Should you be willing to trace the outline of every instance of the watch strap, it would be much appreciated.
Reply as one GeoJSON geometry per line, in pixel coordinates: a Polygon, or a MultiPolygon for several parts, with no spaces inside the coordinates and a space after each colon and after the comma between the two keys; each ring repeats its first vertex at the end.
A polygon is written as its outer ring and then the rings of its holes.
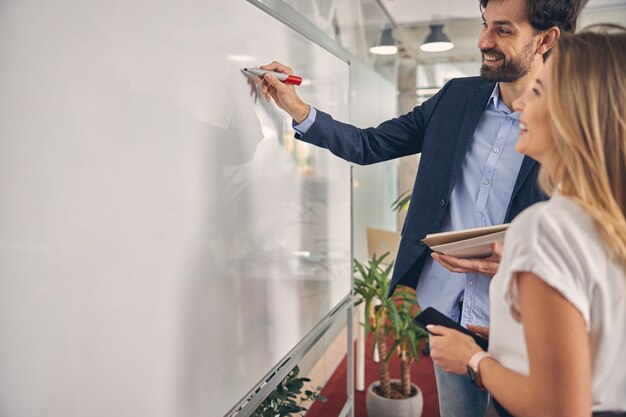
{"type": "Polygon", "coordinates": [[[480,362],[484,359],[492,356],[487,352],[483,351],[479,351],[472,356],[468,362],[468,366],[473,370],[476,376],[476,380],[474,381],[478,387],[482,388],[483,386],[482,381],[480,375],[479,368],[480,362]]]}

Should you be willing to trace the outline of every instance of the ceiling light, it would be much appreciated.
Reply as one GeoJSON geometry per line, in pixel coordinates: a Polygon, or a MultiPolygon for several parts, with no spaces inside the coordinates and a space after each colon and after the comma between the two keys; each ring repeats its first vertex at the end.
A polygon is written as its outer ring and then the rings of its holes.
{"type": "Polygon", "coordinates": [[[382,55],[392,55],[397,53],[397,48],[393,37],[391,28],[385,28],[381,34],[380,41],[375,45],[369,48],[369,52],[373,54],[382,55]]]}
{"type": "Polygon", "coordinates": [[[421,50],[427,52],[439,52],[448,50],[452,49],[454,45],[443,31],[443,24],[436,25],[430,25],[431,31],[424,41],[424,42],[420,47],[421,50]]]}

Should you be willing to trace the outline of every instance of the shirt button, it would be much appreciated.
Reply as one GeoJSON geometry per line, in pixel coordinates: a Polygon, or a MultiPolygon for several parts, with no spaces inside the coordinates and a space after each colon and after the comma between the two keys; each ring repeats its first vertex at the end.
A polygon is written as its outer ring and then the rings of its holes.
{"type": "Polygon", "coordinates": [[[440,202],[440,206],[443,207],[445,207],[447,203],[445,199],[442,199],[440,202]]]}
{"type": "Polygon", "coordinates": [[[491,182],[487,179],[484,179],[483,182],[483,184],[487,185],[491,182]]]}
{"type": "Polygon", "coordinates": [[[483,217],[483,213],[482,212],[478,212],[478,214],[477,214],[479,218],[482,218],[483,217]]]}
{"type": "Polygon", "coordinates": [[[511,120],[512,119],[511,116],[506,116],[506,120],[511,120]]]}
{"type": "Polygon", "coordinates": [[[467,285],[470,286],[474,285],[473,284],[473,282],[471,281],[467,281],[467,285]]]}
{"type": "Polygon", "coordinates": [[[494,148],[493,151],[494,153],[498,153],[500,151],[499,148],[494,148]]]}

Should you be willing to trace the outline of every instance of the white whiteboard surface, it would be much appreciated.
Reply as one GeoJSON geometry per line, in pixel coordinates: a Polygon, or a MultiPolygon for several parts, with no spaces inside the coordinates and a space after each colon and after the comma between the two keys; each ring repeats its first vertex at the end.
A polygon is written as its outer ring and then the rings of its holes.
{"type": "Polygon", "coordinates": [[[4,417],[152,417],[219,416],[225,413],[350,291],[350,185],[348,165],[322,150],[294,141],[290,120],[272,104],[265,103],[239,69],[278,59],[290,64],[306,81],[298,90],[305,100],[343,120],[348,120],[348,65],[245,1],[63,0],[5,0],[0,5],[0,305],[0,415],[4,417]]]}

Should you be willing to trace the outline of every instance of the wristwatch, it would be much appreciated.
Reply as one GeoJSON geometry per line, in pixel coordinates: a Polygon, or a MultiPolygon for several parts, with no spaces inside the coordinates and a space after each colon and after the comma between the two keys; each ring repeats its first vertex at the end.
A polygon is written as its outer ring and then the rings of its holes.
{"type": "Polygon", "coordinates": [[[480,362],[484,359],[488,357],[493,357],[487,352],[483,351],[479,351],[474,354],[470,359],[467,365],[468,376],[473,384],[479,388],[484,389],[480,376],[479,367],[480,362]]]}

